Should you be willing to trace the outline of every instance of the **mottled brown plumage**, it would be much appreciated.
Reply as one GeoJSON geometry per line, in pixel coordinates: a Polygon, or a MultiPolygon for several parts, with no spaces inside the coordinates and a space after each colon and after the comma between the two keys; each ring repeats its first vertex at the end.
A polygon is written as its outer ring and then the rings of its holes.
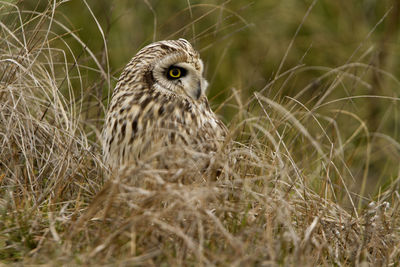
{"type": "MultiPolygon", "coordinates": [[[[220,149],[226,134],[226,129],[224,125],[210,109],[205,93],[207,82],[202,76],[203,65],[198,52],[193,49],[189,42],[183,39],[163,41],[150,44],[139,51],[128,64],[121,75],[112,96],[102,134],[104,159],[112,168],[133,164],[163,150],[168,152],[169,147],[173,150],[192,151],[210,155],[220,149]]],[[[188,157],[188,153],[167,153],[169,157],[188,157]]],[[[165,155],[157,157],[158,161],[165,159],[165,155]]],[[[190,157],[198,157],[193,152],[190,157]]]]}

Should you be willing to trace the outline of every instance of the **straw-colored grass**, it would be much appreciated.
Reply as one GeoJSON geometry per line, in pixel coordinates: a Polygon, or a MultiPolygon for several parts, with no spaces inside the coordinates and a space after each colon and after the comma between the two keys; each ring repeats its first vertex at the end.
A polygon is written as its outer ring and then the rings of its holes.
{"type": "MultiPolygon", "coordinates": [[[[177,156],[175,169],[156,169],[145,163],[111,174],[101,159],[100,133],[106,105],[119,71],[112,71],[112,49],[108,48],[112,21],[106,27],[94,9],[84,0],[80,6],[94,26],[100,38],[96,45],[87,41],[84,30],[72,27],[74,17],[66,18],[65,3],[56,1],[31,7],[1,0],[0,11],[0,261],[5,264],[126,265],[215,265],[240,266],[247,265],[342,266],[397,265],[400,259],[399,175],[398,109],[400,83],[393,68],[383,68],[366,60],[374,49],[369,43],[374,35],[399,7],[395,6],[377,19],[354,49],[347,54],[347,60],[337,67],[308,65],[298,58],[298,64],[287,67],[287,61],[292,62],[291,53],[303,28],[309,28],[316,21],[308,18],[315,12],[321,12],[321,4],[316,1],[304,9],[272,74],[264,74],[263,86],[240,84],[236,78],[224,81],[208,72],[209,80],[219,85],[225,83],[222,96],[212,87],[214,110],[225,117],[230,132],[228,150],[213,158],[213,163],[222,173],[196,171],[196,163],[177,156]],[[377,91],[377,85],[386,86],[384,90],[377,91]]],[[[134,20],[141,19],[143,9],[156,15],[147,17],[150,34],[147,41],[160,36],[174,38],[184,34],[194,37],[207,63],[208,54],[211,69],[226,77],[232,62],[223,63],[230,46],[215,60],[210,51],[219,47],[217,42],[231,42],[237,32],[248,31],[258,26],[231,3],[190,5],[190,1],[183,3],[188,7],[175,14],[185,14],[186,25],[169,26],[176,17],[165,19],[164,14],[149,1],[143,1],[134,20]]],[[[242,63],[254,57],[252,51],[233,49],[242,63]]],[[[260,52],[263,44],[262,33],[251,33],[260,36],[260,52]]],[[[334,57],[337,50],[326,54],[334,57]]]]}

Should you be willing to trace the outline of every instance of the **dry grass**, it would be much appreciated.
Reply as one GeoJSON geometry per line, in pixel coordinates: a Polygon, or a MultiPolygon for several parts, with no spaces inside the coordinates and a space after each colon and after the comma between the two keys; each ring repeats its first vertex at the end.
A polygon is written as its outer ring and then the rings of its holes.
{"type": "MultiPolygon", "coordinates": [[[[391,136],[378,131],[371,132],[365,120],[346,105],[362,109],[372,99],[393,104],[395,110],[400,99],[395,96],[349,94],[342,98],[331,98],[330,94],[341,86],[355,93],[359,87],[373,88],[367,77],[377,72],[391,79],[394,90],[400,89],[400,83],[390,72],[362,62],[350,60],[337,68],[296,66],[286,71],[278,71],[271,81],[246,98],[246,89],[231,89],[231,96],[224,105],[235,111],[230,124],[232,143],[227,152],[214,158],[214,164],[223,170],[220,176],[196,171],[196,163],[177,158],[177,166],[186,166],[171,170],[155,169],[143,164],[117,174],[110,174],[103,165],[98,138],[104,113],[103,88],[110,90],[113,81],[109,74],[107,50],[96,53],[71,29],[55,16],[58,4],[50,4],[42,12],[24,11],[6,2],[1,2],[0,47],[0,259],[3,263],[33,264],[55,264],[186,265],[295,265],[299,266],[332,265],[342,266],[397,265],[400,259],[399,182],[399,167],[391,158],[398,159],[399,143],[391,136]],[[309,69],[318,69],[322,74],[291,97],[268,97],[267,92],[278,92],[309,69]],[[325,93],[314,102],[300,101],[301,97],[314,90],[323,88],[325,93]],[[367,185],[378,177],[378,190],[375,194],[367,185]],[[381,146],[391,146],[389,153],[380,153],[381,146]],[[380,177],[386,173],[396,173],[391,176],[380,177]],[[390,171],[378,170],[377,165],[390,171]]],[[[388,115],[391,122],[396,120],[396,111],[388,115]]]]}

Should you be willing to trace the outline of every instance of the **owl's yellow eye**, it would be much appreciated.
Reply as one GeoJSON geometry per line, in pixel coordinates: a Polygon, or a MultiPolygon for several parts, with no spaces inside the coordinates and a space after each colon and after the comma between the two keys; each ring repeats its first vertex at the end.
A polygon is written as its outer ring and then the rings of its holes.
{"type": "Polygon", "coordinates": [[[183,77],[187,74],[187,70],[184,68],[176,66],[170,66],[167,70],[165,76],[170,80],[176,80],[183,77]]]}
{"type": "Polygon", "coordinates": [[[172,78],[177,78],[181,77],[181,73],[182,74],[180,69],[178,68],[171,68],[169,71],[169,76],[172,78]]]}

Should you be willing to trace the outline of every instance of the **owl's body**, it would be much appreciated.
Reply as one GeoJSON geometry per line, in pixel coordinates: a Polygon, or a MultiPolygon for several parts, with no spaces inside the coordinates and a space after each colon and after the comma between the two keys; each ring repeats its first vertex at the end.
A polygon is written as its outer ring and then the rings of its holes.
{"type": "Polygon", "coordinates": [[[169,147],[172,151],[183,150],[191,150],[198,153],[209,154],[220,150],[226,134],[226,129],[224,125],[210,109],[205,93],[207,82],[202,76],[203,64],[198,54],[185,39],[162,41],[151,44],[141,49],[138,53],[128,64],[122,73],[114,91],[106,117],[102,135],[104,160],[112,168],[135,164],[139,161],[151,157],[162,150],[168,152],[160,158],[179,156],[187,158],[187,154],[168,153],[169,147]]]}

